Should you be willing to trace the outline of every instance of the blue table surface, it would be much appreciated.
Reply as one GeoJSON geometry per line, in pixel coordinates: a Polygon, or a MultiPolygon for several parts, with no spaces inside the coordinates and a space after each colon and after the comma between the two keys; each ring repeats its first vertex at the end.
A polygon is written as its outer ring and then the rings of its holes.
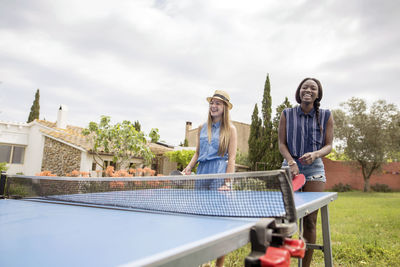
{"type": "MultiPolygon", "coordinates": [[[[5,199],[0,201],[0,266],[117,266],[137,260],[179,250],[189,246],[202,244],[212,237],[218,236],[236,229],[250,228],[259,218],[233,218],[168,214],[110,209],[87,207],[30,201],[5,199]]],[[[304,207],[322,198],[326,198],[330,193],[295,193],[296,208],[304,207]]]]}

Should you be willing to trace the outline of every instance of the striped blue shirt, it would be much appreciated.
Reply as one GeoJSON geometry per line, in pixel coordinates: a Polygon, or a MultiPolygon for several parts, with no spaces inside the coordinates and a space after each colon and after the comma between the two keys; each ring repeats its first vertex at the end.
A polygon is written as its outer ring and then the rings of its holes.
{"type": "Polygon", "coordinates": [[[329,109],[319,109],[319,119],[322,129],[322,135],[321,133],[316,118],[315,109],[313,109],[307,115],[302,111],[300,105],[293,108],[288,108],[283,111],[286,119],[286,138],[288,149],[293,158],[299,158],[305,153],[320,150],[325,144],[325,139],[326,125],[331,113],[329,109]]]}

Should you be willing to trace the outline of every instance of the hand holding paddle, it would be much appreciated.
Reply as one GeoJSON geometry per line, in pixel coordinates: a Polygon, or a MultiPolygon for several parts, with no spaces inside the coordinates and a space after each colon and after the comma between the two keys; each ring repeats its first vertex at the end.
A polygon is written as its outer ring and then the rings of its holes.
{"type": "Polygon", "coordinates": [[[305,178],[306,177],[302,174],[299,174],[295,175],[292,179],[292,185],[293,191],[296,191],[303,187],[306,181],[305,178]]]}

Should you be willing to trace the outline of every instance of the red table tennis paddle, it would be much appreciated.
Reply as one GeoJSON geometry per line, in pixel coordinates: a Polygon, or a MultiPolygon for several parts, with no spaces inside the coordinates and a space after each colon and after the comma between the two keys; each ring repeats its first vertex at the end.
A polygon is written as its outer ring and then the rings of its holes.
{"type": "Polygon", "coordinates": [[[305,183],[306,182],[305,177],[303,174],[297,174],[299,175],[295,175],[292,180],[292,185],[293,191],[296,191],[303,187],[303,186],[305,183]]]}

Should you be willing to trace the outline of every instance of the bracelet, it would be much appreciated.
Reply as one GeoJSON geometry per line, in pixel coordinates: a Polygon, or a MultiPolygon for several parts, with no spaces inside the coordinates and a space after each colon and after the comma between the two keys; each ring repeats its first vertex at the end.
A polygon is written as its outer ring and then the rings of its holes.
{"type": "Polygon", "coordinates": [[[292,166],[297,164],[296,161],[292,160],[291,159],[288,163],[288,166],[292,166]]]}

